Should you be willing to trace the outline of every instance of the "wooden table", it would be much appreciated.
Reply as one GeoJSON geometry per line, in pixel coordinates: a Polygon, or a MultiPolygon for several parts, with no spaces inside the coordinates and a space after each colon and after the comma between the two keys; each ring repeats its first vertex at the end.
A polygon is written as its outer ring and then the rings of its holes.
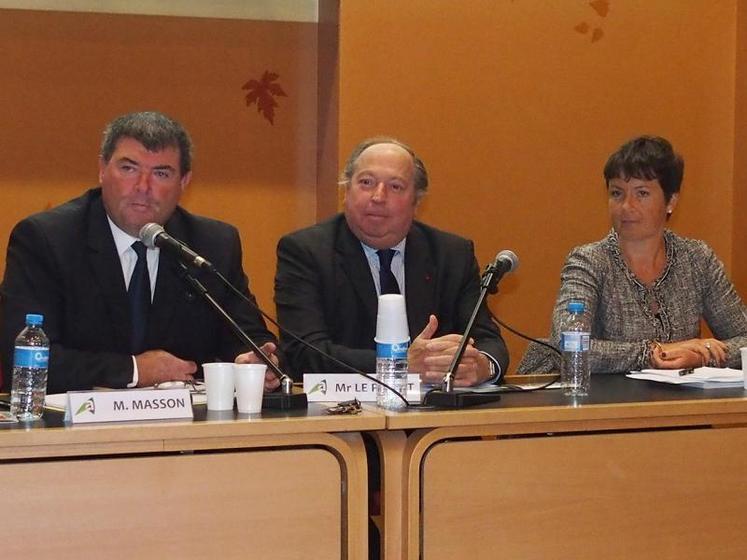
{"type": "Polygon", "coordinates": [[[275,559],[316,558],[367,558],[367,466],[360,431],[384,429],[384,416],[370,411],[357,416],[329,416],[319,404],[310,404],[308,411],[235,417],[233,413],[206,413],[204,407],[196,407],[196,421],[107,424],[65,427],[59,414],[49,413],[31,429],[18,425],[0,428],[0,475],[4,494],[3,556],[10,558],[271,558],[275,559]]]}
{"type": "Polygon", "coordinates": [[[747,397],[743,389],[702,390],[662,385],[610,375],[594,375],[590,395],[582,400],[563,396],[559,390],[505,394],[499,403],[461,411],[412,410],[400,413],[387,413],[387,431],[377,433],[381,453],[385,558],[461,559],[500,558],[516,559],[683,558],[747,558],[744,518],[747,511],[747,397]]]}

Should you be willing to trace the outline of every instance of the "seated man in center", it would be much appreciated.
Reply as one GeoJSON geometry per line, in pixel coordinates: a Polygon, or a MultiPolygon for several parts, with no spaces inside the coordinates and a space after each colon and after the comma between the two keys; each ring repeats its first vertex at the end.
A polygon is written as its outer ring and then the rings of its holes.
{"type": "MultiPolygon", "coordinates": [[[[439,384],[449,367],[480,292],[480,276],[472,242],[414,220],[418,204],[427,190],[428,176],[424,165],[410,147],[392,138],[375,138],[364,141],[354,149],[343,170],[341,183],[345,186],[344,212],[324,222],[287,235],[279,241],[275,293],[278,317],[280,324],[331,356],[366,373],[375,371],[375,337],[378,294],[401,293],[405,297],[411,344],[408,353],[409,371],[420,373],[423,383],[439,384]]],[[[471,386],[499,380],[509,365],[506,345],[483,303],[472,332],[472,338],[455,373],[455,386],[471,386]]],[[[281,336],[281,343],[293,375],[298,380],[305,372],[350,372],[346,368],[287,336],[281,336]]]]}

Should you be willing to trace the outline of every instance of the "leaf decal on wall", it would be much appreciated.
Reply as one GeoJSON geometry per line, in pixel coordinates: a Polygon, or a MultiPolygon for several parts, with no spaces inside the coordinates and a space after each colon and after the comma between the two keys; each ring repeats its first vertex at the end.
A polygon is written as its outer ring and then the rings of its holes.
{"type": "Polygon", "coordinates": [[[249,106],[256,102],[258,112],[262,114],[270,123],[274,125],[275,108],[279,106],[275,97],[288,97],[282,88],[276,81],[280,75],[276,73],[270,72],[266,70],[263,74],[260,80],[251,79],[242,86],[242,90],[249,90],[245,97],[246,105],[249,106]]]}
{"type": "MultiPolygon", "coordinates": [[[[610,4],[609,0],[593,0],[588,3],[589,7],[594,10],[598,17],[605,18],[609,12],[610,4]]],[[[600,41],[604,36],[604,30],[600,27],[595,27],[591,34],[591,44],[600,41]]],[[[581,34],[587,34],[591,28],[590,24],[585,21],[582,21],[574,27],[575,31],[581,34]]]]}
{"type": "Polygon", "coordinates": [[[609,2],[606,0],[594,0],[588,4],[595,10],[595,12],[601,17],[606,17],[608,13],[609,9],[609,2]]]}

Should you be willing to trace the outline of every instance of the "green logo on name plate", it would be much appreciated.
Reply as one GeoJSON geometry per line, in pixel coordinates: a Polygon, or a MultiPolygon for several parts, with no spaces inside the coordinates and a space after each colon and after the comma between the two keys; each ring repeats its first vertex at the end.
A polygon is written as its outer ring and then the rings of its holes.
{"type": "Polygon", "coordinates": [[[95,414],[95,405],[94,398],[90,397],[85,401],[81,404],[79,408],[75,414],[77,416],[85,412],[90,412],[91,414],[95,414]]]}
{"type": "Polygon", "coordinates": [[[309,392],[309,394],[313,394],[313,393],[318,391],[322,393],[324,395],[326,395],[327,389],[327,383],[326,379],[322,380],[316,384],[314,386],[309,392]]]}

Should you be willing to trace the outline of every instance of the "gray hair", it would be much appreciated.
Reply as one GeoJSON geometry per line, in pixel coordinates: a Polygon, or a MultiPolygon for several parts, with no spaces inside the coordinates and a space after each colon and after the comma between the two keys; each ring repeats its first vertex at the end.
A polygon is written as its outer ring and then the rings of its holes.
{"type": "Polygon", "coordinates": [[[180,156],[180,172],[182,176],[191,171],[193,150],[192,142],[188,133],[180,123],[159,112],[135,112],[118,117],[107,125],[104,131],[100,152],[100,156],[105,162],[109,161],[115,150],[118,141],[122,138],[131,138],[139,142],[149,151],[158,151],[168,147],[172,147],[178,149],[180,156]]]}

